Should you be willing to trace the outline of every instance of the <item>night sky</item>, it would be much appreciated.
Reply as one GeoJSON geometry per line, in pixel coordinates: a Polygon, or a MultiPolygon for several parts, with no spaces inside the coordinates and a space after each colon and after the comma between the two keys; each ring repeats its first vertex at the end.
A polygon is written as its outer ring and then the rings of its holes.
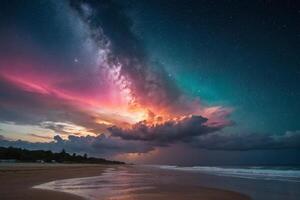
{"type": "Polygon", "coordinates": [[[0,145],[36,149],[45,149],[80,153],[140,163],[179,164],[185,165],[206,164],[300,164],[300,49],[300,4],[296,1],[228,1],[180,0],[151,1],[131,0],[127,1],[85,0],[56,1],[52,0],[13,1],[3,0],[0,4],[0,145]]]}

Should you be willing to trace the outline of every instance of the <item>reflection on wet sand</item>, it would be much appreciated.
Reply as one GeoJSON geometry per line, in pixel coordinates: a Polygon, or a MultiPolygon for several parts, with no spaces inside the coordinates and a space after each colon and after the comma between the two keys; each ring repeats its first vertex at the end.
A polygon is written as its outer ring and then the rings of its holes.
{"type": "Polygon", "coordinates": [[[144,168],[132,166],[121,166],[117,168],[107,168],[101,176],[60,180],[59,180],[36,186],[35,188],[52,190],[70,193],[92,200],[136,200],[169,199],[173,199],[177,200],[181,199],[200,200],[204,199],[208,200],[213,199],[236,199],[234,200],[243,199],[248,199],[246,196],[233,192],[207,188],[192,184],[187,180],[182,180],[180,176],[176,176],[176,174],[161,170],[157,170],[149,168],[144,168]]]}

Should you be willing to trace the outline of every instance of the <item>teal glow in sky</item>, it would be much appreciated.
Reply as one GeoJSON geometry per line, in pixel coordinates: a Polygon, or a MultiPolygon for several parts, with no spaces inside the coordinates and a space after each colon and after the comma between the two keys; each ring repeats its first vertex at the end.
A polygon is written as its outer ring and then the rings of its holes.
{"type": "Polygon", "coordinates": [[[33,149],[47,149],[59,151],[64,147],[67,151],[115,158],[127,161],[146,163],[166,163],[197,164],[217,163],[221,164],[264,163],[300,163],[298,156],[300,145],[300,90],[299,86],[300,74],[300,25],[300,10],[297,2],[253,1],[249,2],[233,1],[198,1],[194,0],[180,1],[100,0],[30,1],[1,1],[0,15],[0,146],[15,146],[33,149]],[[273,159],[276,154],[283,155],[281,159],[273,159]],[[172,151],[180,153],[181,157],[173,156],[172,151]],[[185,155],[193,155],[193,159],[187,160],[185,155]],[[262,154],[267,159],[259,159],[262,154]]]}
{"type": "Polygon", "coordinates": [[[218,3],[207,1],[196,2],[192,1],[176,2],[171,1],[160,4],[155,1],[151,3],[134,3],[135,6],[130,6],[132,2],[128,3],[137,22],[135,29],[146,43],[148,51],[154,58],[165,64],[168,71],[185,91],[200,98],[208,104],[223,103],[232,107],[236,110],[232,115],[237,124],[250,131],[257,131],[281,133],[287,130],[299,130],[300,92],[299,86],[300,70],[299,45],[300,39],[298,22],[299,18],[299,11],[293,5],[275,2],[254,2],[250,4],[245,2],[230,2],[223,1],[218,3]]]}

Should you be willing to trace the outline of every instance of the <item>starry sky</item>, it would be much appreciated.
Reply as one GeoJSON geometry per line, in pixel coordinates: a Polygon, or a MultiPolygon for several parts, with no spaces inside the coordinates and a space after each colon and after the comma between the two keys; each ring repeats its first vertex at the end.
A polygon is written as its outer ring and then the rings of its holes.
{"type": "Polygon", "coordinates": [[[209,164],[299,164],[300,142],[300,56],[300,4],[296,1],[251,1],[169,0],[165,1],[79,0],[57,1],[53,0],[13,1],[3,0],[0,9],[0,145],[59,151],[64,148],[68,151],[139,163],[178,164],[184,165],[209,164]]]}

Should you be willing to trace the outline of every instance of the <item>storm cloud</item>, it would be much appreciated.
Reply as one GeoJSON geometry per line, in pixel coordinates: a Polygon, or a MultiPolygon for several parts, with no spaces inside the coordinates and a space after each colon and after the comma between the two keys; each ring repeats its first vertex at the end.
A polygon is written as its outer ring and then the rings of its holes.
{"type": "Polygon", "coordinates": [[[145,136],[139,136],[131,137],[127,136],[125,140],[120,138],[103,135],[93,136],[81,136],[69,135],[67,139],[63,139],[58,135],[54,136],[54,141],[48,142],[32,142],[20,140],[11,140],[0,135],[0,146],[8,147],[11,146],[35,150],[41,149],[59,152],[63,149],[67,150],[68,152],[85,153],[95,156],[111,157],[128,153],[147,153],[153,151],[156,147],[167,148],[166,142],[176,144],[180,143],[185,145],[189,145],[189,148],[222,151],[233,151],[240,152],[238,151],[265,150],[281,150],[285,149],[298,150],[300,149],[300,131],[296,131],[292,132],[288,131],[281,135],[247,134],[228,134],[214,133],[200,136],[191,140],[184,142],[181,135],[169,136],[169,135],[159,138],[155,134],[153,137],[145,136]]]}
{"type": "Polygon", "coordinates": [[[296,149],[300,149],[300,131],[299,130],[295,131],[287,131],[283,134],[278,135],[278,134],[251,133],[214,133],[198,137],[197,139],[193,141],[192,145],[197,148],[203,149],[214,150],[239,151],[258,150],[269,150],[296,149]]]}
{"type": "Polygon", "coordinates": [[[183,142],[189,142],[196,136],[208,134],[218,130],[222,127],[210,127],[206,125],[207,119],[200,116],[192,116],[186,118],[179,121],[168,121],[161,124],[150,126],[142,122],[135,124],[132,128],[128,129],[122,129],[115,126],[110,128],[109,129],[113,136],[119,137],[125,140],[132,140],[153,141],[151,142],[167,145],[171,143],[182,141],[183,142]]]}
{"type": "Polygon", "coordinates": [[[136,141],[123,141],[117,138],[108,137],[104,135],[92,136],[81,136],[69,135],[67,139],[63,139],[58,135],[56,135],[51,142],[32,142],[21,140],[10,140],[0,135],[0,146],[7,147],[11,146],[15,147],[28,149],[33,150],[37,150],[41,149],[46,150],[50,150],[55,152],[59,152],[63,149],[69,152],[74,152],[83,154],[88,153],[88,155],[109,157],[120,154],[133,153],[145,153],[153,150],[153,147],[144,143],[136,141]]]}

